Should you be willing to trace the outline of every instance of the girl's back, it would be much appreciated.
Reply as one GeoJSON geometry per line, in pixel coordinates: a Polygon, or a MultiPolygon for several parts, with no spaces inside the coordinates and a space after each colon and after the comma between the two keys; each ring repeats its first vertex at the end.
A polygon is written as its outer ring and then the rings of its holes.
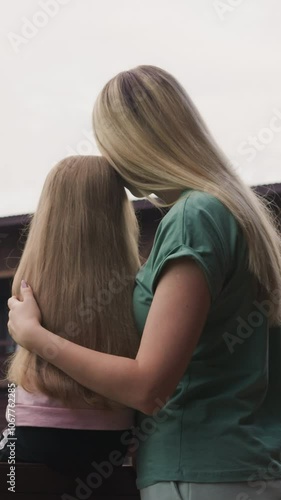
{"type": "MultiPolygon", "coordinates": [[[[49,173],[43,189],[37,210],[32,220],[26,244],[13,284],[13,294],[20,297],[20,286],[23,275],[31,285],[42,311],[43,326],[51,328],[62,338],[61,344],[48,346],[48,356],[51,360],[63,346],[63,339],[69,339],[80,345],[103,352],[132,357],[136,354],[139,342],[134,323],[131,304],[134,278],[139,266],[138,249],[138,232],[136,218],[119,177],[103,157],[70,157],[63,160],[49,173]]],[[[50,439],[50,428],[61,434],[89,431],[120,432],[133,426],[133,412],[90,391],[38,356],[21,347],[11,356],[7,379],[16,385],[16,421],[19,435],[17,441],[26,442],[25,428],[36,429],[36,443],[45,440],[47,428],[50,464],[56,449],[55,441],[50,439]]],[[[42,454],[35,451],[31,457],[32,444],[29,439],[27,456],[23,445],[18,444],[21,460],[42,461],[42,454]]],[[[89,433],[88,440],[93,450],[93,441],[89,433]]],[[[2,448],[6,445],[7,440],[4,433],[2,448]]],[[[124,454],[125,445],[120,445],[124,454]]]]}

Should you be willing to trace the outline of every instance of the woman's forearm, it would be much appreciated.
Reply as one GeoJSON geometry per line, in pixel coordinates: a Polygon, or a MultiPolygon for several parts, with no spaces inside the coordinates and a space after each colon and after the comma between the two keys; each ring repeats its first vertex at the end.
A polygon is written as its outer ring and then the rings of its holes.
{"type": "Polygon", "coordinates": [[[27,349],[34,352],[61,370],[82,385],[107,398],[152,415],[156,409],[164,404],[169,396],[174,393],[179,382],[188,368],[191,359],[207,319],[211,301],[209,289],[203,272],[192,260],[180,259],[168,267],[158,283],[146,322],[138,352],[135,360],[94,351],[80,346],[49,332],[40,325],[41,315],[30,288],[22,288],[23,302],[14,297],[8,300],[10,309],[8,327],[15,341],[27,349]]]}
{"type": "Polygon", "coordinates": [[[41,357],[48,361],[82,385],[97,393],[127,406],[146,412],[147,406],[147,396],[145,388],[144,378],[142,374],[137,360],[123,357],[106,354],[88,349],[71,342],[56,335],[43,328],[42,326],[38,326],[32,341],[32,350],[41,357]]]}

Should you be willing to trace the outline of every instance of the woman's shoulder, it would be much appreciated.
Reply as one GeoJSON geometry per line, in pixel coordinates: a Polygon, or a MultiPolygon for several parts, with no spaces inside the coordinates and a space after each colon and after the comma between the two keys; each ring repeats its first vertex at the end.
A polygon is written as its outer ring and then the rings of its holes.
{"type": "Polygon", "coordinates": [[[227,207],[223,203],[219,198],[219,197],[214,194],[205,191],[193,190],[189,190],[183,194],[179,201],[179,206],[178,208],[184,212],[185,210],[192,209],[200,211],[201,210],[205,210],[216,211],[231,215],[231,213],[227,207]]]}
{"type": "Polygon", "coordinates": [[[188,189],[179,199],[163,219],[160,225],[158,233],[156,236],[156,247],[165,243],[169,246],[174,246],[187,245],[202,248],[207,246],[211,248],[215,247],[222,249],[222,254],[226,255],[229,260],[236,251],[237,247],[244,248],[245,244],[245,239],[240,225],[230,210],[223,204],[221,200],[211,193],[188,189]]]}
{"type": "Polygon", "coordinates": [[[196,226],[200,225],[200,221],[203,225],[208,224],[213,224],[221,226],[229,226],[229,224],[237,228],[237,222],[234,216],[227,206],[217,197],[213,194],[197,190],[193,190],[189,189],[183,193],[181,197],[170,210],[163,220],[164,225],[175,222],[176,220],[181,223],[196,224],[196,226]]]}

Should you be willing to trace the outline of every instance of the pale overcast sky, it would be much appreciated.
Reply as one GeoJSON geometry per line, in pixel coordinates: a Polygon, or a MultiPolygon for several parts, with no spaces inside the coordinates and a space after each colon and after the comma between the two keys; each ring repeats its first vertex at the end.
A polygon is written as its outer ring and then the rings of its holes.
{"type": "Polygon", "coordinates": [[[36,206],[46,174],[57,161],[71,153],[96,154],[91,131],[91,111],[95,98],[106,81],[118,72],[142,64],[158,65],[171,72],[181,81],[199,108],[218,142],[235,164],[242,177],[251,185],[281,181],[281,72],[280,63],[281,41],[281,4],[280,0],[81,0],[0,0],[1,10],[0,28],[1,42],[1,110],[0,114],[1,136],[0,216],[33,212],[36,206]]]}

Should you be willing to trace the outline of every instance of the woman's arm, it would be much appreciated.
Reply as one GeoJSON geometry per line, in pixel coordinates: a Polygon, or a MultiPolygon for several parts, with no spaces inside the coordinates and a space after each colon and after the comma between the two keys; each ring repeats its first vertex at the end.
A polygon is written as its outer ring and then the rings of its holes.
{"type": "Polygon", "coordinates": [[[47,331],[40,324],[39,310],[29,287],[22,290],[24,301],[20,302],[14,297],[9,300],[10,313],[9,330],[16,342],[33,351],[63,371],[82,385],[108,398],[151,415],[161,400],[164,404],[166,400],[175,390],[189,363],[205,323],[210,306],[210,294],[204,274],[192,259],[183,258],[171,262],[165,268],[160,277],[148,316],[136,360],[102,353],[82,347],[47,331]]]}

